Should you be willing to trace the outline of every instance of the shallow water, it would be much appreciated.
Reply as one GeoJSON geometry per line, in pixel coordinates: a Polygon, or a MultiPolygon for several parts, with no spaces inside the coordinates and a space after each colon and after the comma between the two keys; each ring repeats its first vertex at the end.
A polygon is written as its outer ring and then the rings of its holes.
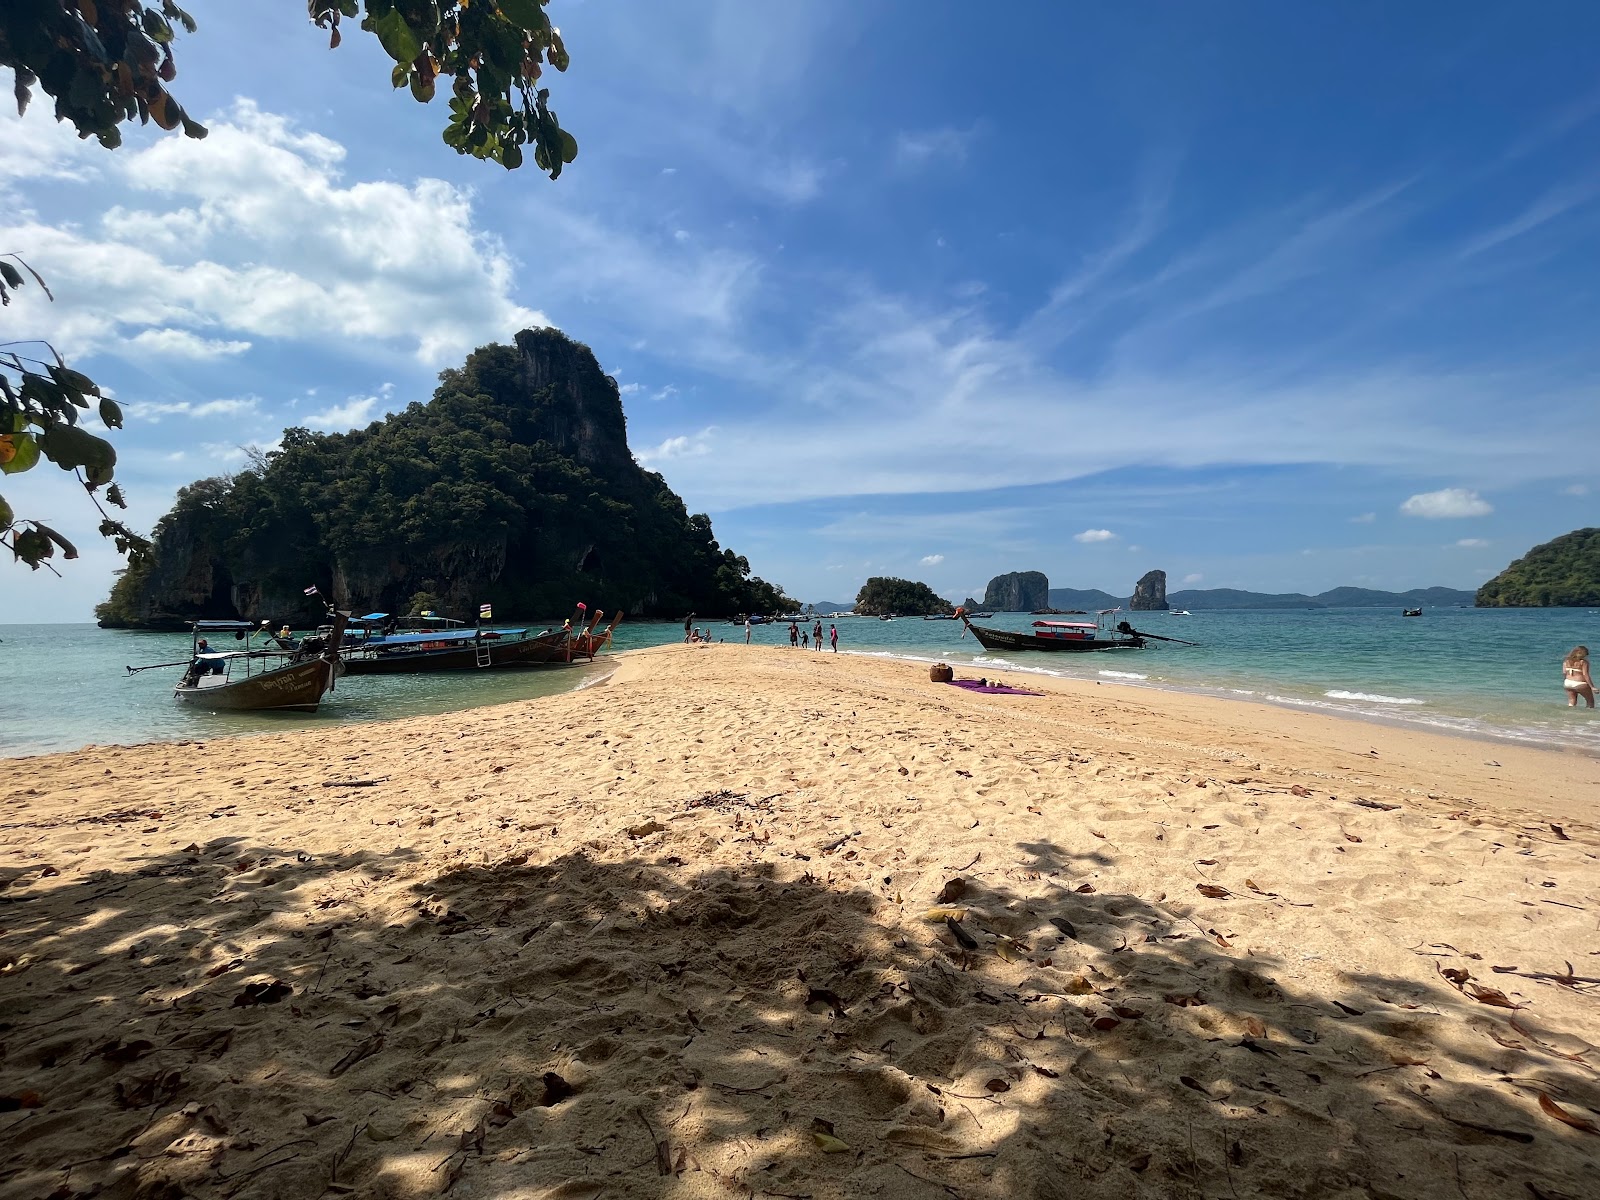
{"type": "MultiPolygon", "coordinates": [[[[1340,609],[1260,612],[1198,611],[1190,618],[1158,613],[1120,614],[1142,631],[1200,642],[1194,648],[1153,642],[1147,650],[1087,654],[983,651],[957,622],[850,618],[838,622],[842,649],[891,656],[944,661],[992,675],[1037,673],[1137,686],[1165,687],[1346,714],[1460,733],[1600,751],[1600,712],[1565,707],[1560,660],[1577,643],[1600,649],[1600,611],[1581,609],[1429,609],[1419,618],[1403,618],[1398,609],[1340,609]]],[[[987,625],[1025,631],[1035,617],[1002,613],[987,625]]]]}
{"type": "MultiPolygon", "coordinates": [[[[1164,687],[1373,718],[1436,730],[1600,751],[1600,713],[1564,707],[1559,660],[1575,643],[1600,648],[1600,612],[1580,609],[1506,610],[1445,608],[1408,620],[1396,610],[1338,609],[1304,612],[1199,612],[1185,619],[1158,613],[1127,614],[1138,629],[1201,642],[1194,648],[1156,643],[1143,652],[987,654],[953,621],[838,619],[841,652],[952,663],[965,674],[1021,676],[1034,673],[1140,687],[1164,687]]],[[[171,695],[178,667],[128,676],[123,667],[184,658],[189,636],[101,630],[91,625],[0,626],[0,662],[8,673],[0,697],[0,756],[72,749],[83,745],[211,737],[444,713],[576,689],[604,677],[610,666],[434,675],[345,678],[317,714],[208,713],[175,703],[171,695]]],[[[678,641],[681,623],[624,623],[617,631],[618,650],[678,641]]],[[[753,639],[760,644],[787,645],[787,625],[756,626],[753,639]]],[[[1003,613],[992,625],[1025,630],[1034,617],[1003,613]]],[[[743,626],[713,625],[714,636],[742,642],[743,626]]]]}
{"type": "MultiPolygon", "coordinates": [[[[210,712],[172,699],[181,666],[128,674],[125,667],[185,659],[190,650],[190,635],[103,630],[89,624],[0,626],[0,661],[6,672],[6,685],[0,689],[0,757],[68,750],[86,745],[209,738],[446,713],[573,690],[600,680],[611,668],[605,655],[589,666],[415,675],[344,677],[315,713],[210,712]]],[[[673,627],[656,624],[629,627],[624,623],[615,634],[618,648],[654,644],[674,633],[673,627]]]]}

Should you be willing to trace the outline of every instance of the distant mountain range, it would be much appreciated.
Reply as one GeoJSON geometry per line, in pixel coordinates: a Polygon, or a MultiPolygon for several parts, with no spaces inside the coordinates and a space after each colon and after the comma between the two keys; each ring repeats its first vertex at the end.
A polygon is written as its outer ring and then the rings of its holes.
{"type": "MultiPolygon", "coordinates": [[[[1473,605],[1474,592],[1440,587],[1394,592],[1352,587],[1339,587],[1313,596],[1299,593],[1270,594],[1231,589],[1182,590],[1168,593],[1167,600],[1170,608],[1191,610],[1248,609],[1316,609],[1338,607],[1399,607],[1473,605]]],[[[1087,611],[1129,605],[1129,597],[1116,597],[1097,589],[1052,588],[1049,592],[1050,606],[1060,609],[1082,609],[1087,611]]]]}

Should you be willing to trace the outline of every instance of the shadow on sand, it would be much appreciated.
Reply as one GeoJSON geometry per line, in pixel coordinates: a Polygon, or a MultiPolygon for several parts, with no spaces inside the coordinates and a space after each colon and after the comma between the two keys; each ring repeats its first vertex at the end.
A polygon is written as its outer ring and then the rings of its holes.
{"type": "Polygon", "coordinates": [[[1555,1032],[1474,1001],[1449,984],[1360,976],[1340,995],[1297,994],[1277,981],[1277,965],[1155,901],[1074,889],[1065,867],[1095,861],[1044,841],[1023,846],[1024,869],[960,877],[945,907],[963,915],[958,929],[928,918],[935,896],[896,897],[893,876],[840,883],[847,853],[720,871],[648,852],[648,830],[633,848],[540,860],[537,834],[522,858],[435,875],[408,854],[318,858],[226,838],[68,884],[10,870],[0,893],[0,1034],[8,1111],[0,1116],[0,1195],[21,1197],[514,1196],[845,1196],[1542,1198],[1600,1196],[1599,1139],[1540,1116],[1536,1092],[1600,1109],[1595,1069],[1562,1053],[1555,1032]]]}

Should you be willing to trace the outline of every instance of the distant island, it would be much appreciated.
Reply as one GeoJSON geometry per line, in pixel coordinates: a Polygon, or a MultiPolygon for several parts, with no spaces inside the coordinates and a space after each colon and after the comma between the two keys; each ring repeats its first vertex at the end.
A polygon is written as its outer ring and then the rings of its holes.
{"type": "Polygon", "coordinates": [[[638,467],[629,449],[619,391],[587,347],[550,328],[519,332],[513,345],[489,345],[473,352],[462,367],[443,371],[433,398],[361,429],[335,435],[288,428],[278,449],[257,456],[237,475],[198,481],[180,490],[173,508],[155,525],[152,560],[123,573],[95,614],[106,628],[183,629],[194,617],[294,620],[322,614],[303,593],[313,583],[339,604],[403,614],[420,605],[467,617],[488,601],[508,619],[569,613],[576,601],[636,615],[782,613],[798,606],[779,589],[752,575],[747,560],[717,543],[708,516],[690,513],[660,475],[638,467]]]}
{"type": "MultiPolygon", "coordinates": [[[[1184,590],[1166,593],[1168,607],[1187,610],[1316,609],[1343,607],[1399,607],[1472,605],[1474,596],[1473,592],[1440,587],[1394,592],[1352,587],[1340,587],[1314,595],[1297,593],[1271,594],[1232,589],[1184,590]]],[[[1049,593],[1049,606],[1064,610],[1080,609],[1088,611],[1130,605],[1131,597],[1117,597],[1098,589],[1052,588],[1049,593]]]]}
{"type": "Polygon", "coordinates": [[[1600,607],[1600,528],[1590,527],[1576,530],[1533,548],[1479,588],[1475,598],[1476,605],[1486,607],[1600,607]]]}
{"type": "Polygon", "coordinates": [[[924,583],[889,577],[871,577],[858,593],[853,608],[859,615],[944,615],[953,612],[953,606],[924,583]]]}
{"type": "Polygon", "coordinates": [[[990,580],[986,588],[983,603],[983,609],[997,611],[1031,611],[1041,609],[1048,605],[1049,581],[1044,573],[1036,571],[1022,571],[999,575],[990,580]]]}

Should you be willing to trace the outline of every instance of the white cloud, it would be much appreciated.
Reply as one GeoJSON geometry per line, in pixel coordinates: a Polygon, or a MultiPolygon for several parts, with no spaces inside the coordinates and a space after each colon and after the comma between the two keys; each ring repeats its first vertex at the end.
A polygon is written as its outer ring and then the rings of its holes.
{"type": "Polygon", "coordinates": [[[1374,512],[1367,512],[1349,518],[1350,523],[1369,524],[1376,521],[1377,514],[1374,512]]]}
{"type": "Polygon", "coordinates": [[[377,390],[377,394],[349,396],[344,403],[331,406],[323,411],[306,416],[302,421],[307,427],[326,432],[343,432],[369,424],[377,416],[393,408],[395,388],[392,382],[385,382],[377,390]]]}
{"type": "Polygon", "coordinates": [[[1438,491],[1413,495],[1400,506],[1400,511],[1405,515],[1430,519],[1464,518],[1487,515],[1493,512],[1493,507],[1474,491],[1463,488],[1446,488],[1438,491]]]}
{"type": "Polygon", "coordinates": [[[1488,540],[1480,538],[1464,538],[1458,540],[1455,544],[1456,547],[1467,548],[1479,548],[1486,547],[1490,544],[1488,540]]]}
{"type": "Polygon", "coordinates": [[[943,562],[945,557],[943,554],[931,554],[921,558],[920,563],[924,565],[937,565],[943,562]]]}
{"type": "Polygon", "coordinates": [[[1087,544],[1108,542],[1116,539],[1117,535],[1110,530],[1102,529],[1088,529],[1074,535],[1074,541],[1087,544]]]}
{"type": "MultiPolygon", "coordinates": [[[[98,221],[82,225],[58,223],[16,204],[0,217],[0,244],[28,246],[29,260],[49,278],[57,304],[23,295],[18,314],[70,356],[129,345],[146,355],[212,359],[242,352],[254,339],[346,344],[354,338],[405,351],[427,366],[450,362],[480,344],[547,321],[511,299],[517,271],[502,243],[475,224],[471,192],[440,180],[370,181],[342,177],[343,146],[239,99],[231,111],[208,119],[211,133],[203,142],[172,136],[100,157],[95,187],[122,200],[98,221]]],[[[38,114],[0,119],[0,146],[22,130],[32,145],[68,135],[40,131],[49,118],[37,104],[38,114]]],[[[52,161],[74,162],[64,151],[52,161]]]]}
{"type": "Polygon", "coordinates": [[[715,430],[715,426],[706,428],[696,434],[669,437],[654,447],[637,452],[634,457],[642,465],[648,466],[665,461],[706,456],[711,453],[711,441],[715,430]]]}
{"type": "Polygon", "coordinates": [[[900,132],[896,139],[893,155],[894,162],[900,167],[913,168],[925,166],[938,159],[956,163],[964,162],[974,135],[973,131],[947,127],[916,132],[900,132]]]}
{"type": "Polygon", "coordinates": [[[369,424],[374,418],[374,413],[380,403],[379,396],[351,397],[345,402],[304,418],[305,427],[326,432],[343,432],[369,424]]]}
{"type": "Polygon", "coordinates": [[[1575,483],[1563,489],[1563,494],[1576,497],[1583,497],[1588,495],[1590,490],[1587,485],[1580,483],[1575,483]]]}
{"type": "Polygon", "coordinates": [[[1204,581],[1204,575],[1200,573],[1191,573],[1183,577],[1182,582],[1186,584],[1197,584],[1204,581]]]}
{"type": "Polygon", "coordinates": [[[165,357],[203,361],[238,355],[250,349],[252,342],[241,340],[221,340],[204,338],[184,328],[145,329],[127,341],[127,345],[131,350],[151,353],[165,357]]]}
{"type": "Polygon", "coordinates": [[[1136,544],[1128,546],[1129,553],[1137,553],[1142,551],[1142,546],[1136,544]]]}
{"type": "Polygon", "coordinates": [[[153,424],[158,423],[163,416],[180,415],[198,419],[223,416],[240,416],[258,411],[260,400],[255,395],[212,400],[196,403],[187,401],[151,402],[132,402],[123,406],[128,417],[153,424]]]}
{"type": "Polygon", "coordinates": [[[619,394],[625,396],[634,394],[640,391],[642,385],[636,382],[631,382],[619,385],[619,394]]]}

